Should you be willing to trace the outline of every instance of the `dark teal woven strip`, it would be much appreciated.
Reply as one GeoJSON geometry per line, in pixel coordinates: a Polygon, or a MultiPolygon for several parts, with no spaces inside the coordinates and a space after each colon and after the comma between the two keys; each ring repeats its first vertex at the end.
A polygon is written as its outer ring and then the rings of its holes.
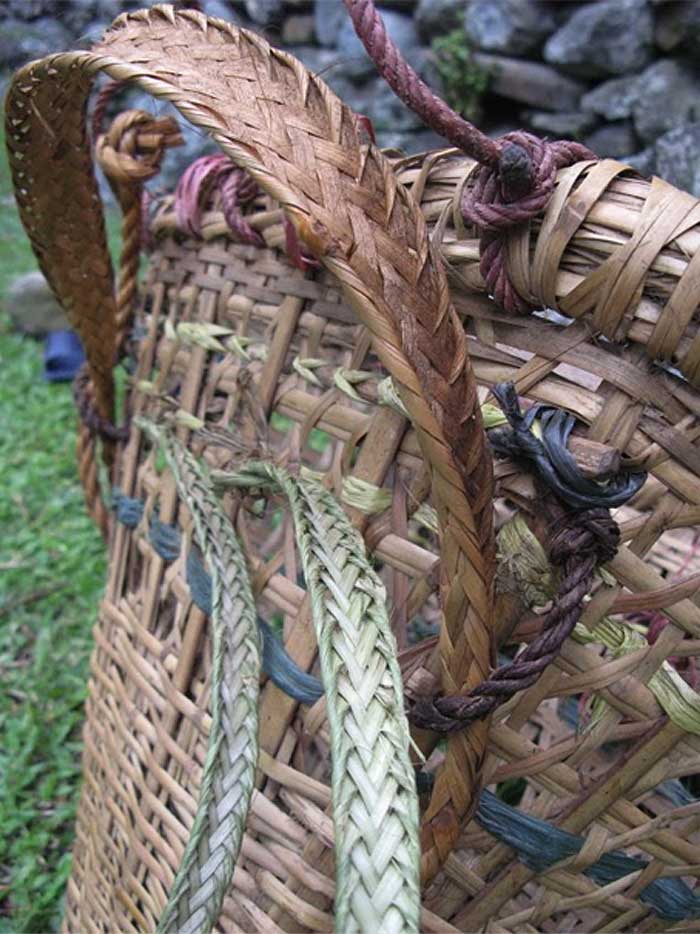
{"type": "MultiPolygon", "coordinates": [[[[543,872],[559,861],[578,854],[584,842],[583,838],[560,829],[546,822],[528,815],[506,804],[489,791],[482,792],[476,819],[486,830],[503,843],[516,850],[521,861],[536,872],[543,872]]],[[[687,884],[677,877],[654,880],[642,890],[638,897],[664,920],[679,921],[700,918],[700,896],[694,894],[687,884]]],[[[642,870],[648,865],[647,861],[627,856],[619,851],[604,855],[583,873],[600,885],[605,885],[634,872],[642,870]]]]}
{"type": "MultiPolygon", "coordinates": [[[[324,693],[321,681],[301,669],[287,653],[282,643],[267,623],[258,617],[258,623],[262,638],[262,668],[277,687],[298,702],[309,705],[315,703],[324,693]]],[[[199,550],[194,545],[188,553],[186,561],[186,577],[192,599],[196,606],[207,615],[211,615],[212,603],[212,584],[210,576],[205,569],[199,550]]],[[[148,537],[156,553],[167,562],[172,562],[180,555],[181,535],[179,528],[161,522],[157,516],[151,516],[148,537]]],[[[131,529],[136,527],[143,517],[144,504],[142,500],[128,497],[116,487],[113,491],[112,505],[118,521],[131,529]]]]}

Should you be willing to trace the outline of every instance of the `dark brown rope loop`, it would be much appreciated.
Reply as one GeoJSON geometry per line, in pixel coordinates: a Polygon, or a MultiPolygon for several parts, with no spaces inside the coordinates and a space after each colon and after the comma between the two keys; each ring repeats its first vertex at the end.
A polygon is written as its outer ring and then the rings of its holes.
{"type": "MultiPolygon", "coordinates": [[[[447,697],[419,697],[408,715],[416,726],[443,733],[460,730],[474,720],[485,717],[514,695],[534,684],[546,668],[554,661],[582,614],[584,599],[591,589],[596,567],[612,559],[616,553],[620,537],[619,529],[608,508],[596,505],[585,508],[569,506],[551,492],[552,474],[539,471],[537,483],[543,490],[543,506],[551,533],[548,546],[550,562],[561,570],[561,580],[551,608],[544,617],[539,635],[510,663],[503,666],[467,694],[447,697]]],[[[522,453],[528,443],[539,444],[530,433],[527,416],[523,416],[513,384],[497,384],[492,390],[507,417],[515,440],[514,451],[522,453]]],[[[639,486],[630,485],[627,499],[634,494],[639,486]]]]}
{"type": "Polygon", "coordinates": [[[619,539],[619,529],[606,508],[572,512],[555,505],[560,514],[556,522],[549,549],[551,562],[562,568],[562,579],[552,607],[543,619],[541,634],[525,648],[512,663],[503,666],[466,695],[446,697],[423,697],[418,699],[410,712],[410,719],[416,726],[447,734],[462,729],[474,720],[488,715],[515,694],[533,685],[544,671],[555,659],[581,616],[584,599],[591,587],[595,568],[615,555],[619,539]]]}
{"type": "Polygon", "coordinates": [[[97,95],[92,113],[91,126],[92,141],[94,145],[102,134],[105,118],[108,107],[113,100],[127,85],[126,81],[119,80],[109,81],[110,82],[101,87],[97,95]]]}
{"type": "Polygon", "coordinates": [[[566,166],[582,160],[597,158],[590,150],[578,143],[565,141],[547,142],[525,132],[511,133],[497,140],[491,139],[454,111],[431,91],[406,61],[390,38],[372,0],[344,0],[357,34],[378,70],[400,99],[416,113],[432,129],[481,165],[473,186],[466,189],[461,207],[465,220],[480,230],[481,271],[490,294],[508,311],[523,313],[533,308],[530,298],[519,295],[509,280],[505,260],[505,239],[507,230],[528,221],[544,210],[554,187],[557,172],[566,166]]]}
{"type": "Polygon", "coordinates": [[[117,426],[98,412],[93,395],[90,374],[87,364],[83,364],[73,380],[73,393],[75,404],[82,422],[86,425],[92,436],[100,437],[104,441],[115,443],[128,441],[130,429],[129,423],[122,426],[117,426]]]}

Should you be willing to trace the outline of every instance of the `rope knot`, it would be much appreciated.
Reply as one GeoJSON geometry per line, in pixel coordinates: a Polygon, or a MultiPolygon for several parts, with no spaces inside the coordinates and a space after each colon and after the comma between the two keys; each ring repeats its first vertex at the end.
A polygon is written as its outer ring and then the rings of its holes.
{"type": "Polygon", "coordinates": [[[108,131],[97,138],[95,150],[97,160],[110,181],[115,184],[140,185],[158,173],[166,149],[183,143],[177,121],[172,116],[157,118],[144,111],[132,109],[121,113],[114,119],[108,131]]]}
{"type": "Polygon", "coordinates": [[[227,223],[234,238],[240,242],[260,246],[265,245],[261,235],[253,229],[241,212],[240,208],[254,200],[258,193],[258,186],[248,173],[236,166],[229,157],[221,154],[203,156],[193,162],[182,175],[175,191],[175,209],[178,227],[183,231],[198,238],[202,236],[201,228],[203,211],[208,202],[216,195],[227,223]]]}
{"type": "Polygon", "coordinates": [[[465,221],[481,230],[480,268],[489,292],[509,312],[526,313],[533,307],[532,298],[518,293],[509,278],[505,257],[508,232],[542,213],[551,197],[559,170],[578,161],[596,157],[583,145],[567,141],[545,141],[530,133],[515,130],[495,142],[497,155],[484,162],[476,172],[474,184],[463,191],[461,210],[465,221]]]}
{"type": "Polygon", "coordinates": [[[549,544],[550,561],[559,566],[565,566],[572,560],[579,561],[590,556],[595,559],[595,564],[604,564],[615,556],[620,538],[619,528],[607,509],[598,507],[565,514],[555,523],[555,529],[549,544]]]}

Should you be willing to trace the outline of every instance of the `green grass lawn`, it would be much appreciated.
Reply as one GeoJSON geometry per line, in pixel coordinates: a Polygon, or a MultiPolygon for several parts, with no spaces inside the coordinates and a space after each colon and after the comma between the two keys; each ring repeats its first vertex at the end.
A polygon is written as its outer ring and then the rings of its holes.
{"type": "MultiPolygon", "coordinates": [[[[45,384],[41,379],[42,343],[10,332],[7,315],[0,311],[0,471],[3,493],[0,502],[0,865],[0,931],[41,932],[56,930],[60,919],[62,895],[69,872],[74,818],[80,779],[81,727],[93,622],[105,575],[105,555],[101,539],[85,511],[75,463],[76,420],[69,384],[45,384]]],[[[5,157],[4,139],[0,139],[0,303],[13,276],[36,267],[15,209],[5,157]]]]}

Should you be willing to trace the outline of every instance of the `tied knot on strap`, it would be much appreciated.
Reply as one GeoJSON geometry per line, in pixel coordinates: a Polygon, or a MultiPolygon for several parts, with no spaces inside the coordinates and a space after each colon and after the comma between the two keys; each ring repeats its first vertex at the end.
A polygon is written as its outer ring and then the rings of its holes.
{"type": "Polygon", "coordinates": [[[113,121],[108,131],[97,138],[95,151],[98,162],[112,184],[121,185],[141,185],[159,172],[165,150],[182,144],[183,140],[176,120],[170,116],[158,118],[142,110],[128,110],[118,115],[113,121]]]}
{"type": "Polygon", "coordinates": [[[552,563],[563,568],[568,567],[572,561],[580,562],[585,558],[591,558],[595,565],[603,564],[611,560],[615,555],[619,544],[620,536],[619,528],[607,509],[599,507],[573,513],[567,513],[557,521],[549,545],[549,555],[552,563]]]}
{"type": "Polygon", "coordinates": [[[521,295],[511,281],[506,264],[506,247],[510,230],[528,221],[543,211],[554,188],[557,171],[576,162],[596,158],[592,152],[580,144],[568,141],[547,142],[530,133],[517,131],[494,141],[453,110],[425,84],[391,40],[372,0],[344,0],[357,34],[378,71],[401,100],[438,134],[480,164],[472,185],[466,187],[461,206],[465,221],[481,230],[481,271],[490,294],[509,312],[525,313],[537,304],[530,296],[521,295]]]}
{"type": "Polygon", "coordinates": [[[580,161],[596,157],[584,145],[567,141],[545,141],[534,135],[523,131],[517,131],[508,134],[496,141],[487,149],[488,161],[482,156],[480,168],[476,171],[473,185],[466,187],[462,196],[461,210],[464,221],[480,230],[480,269],[488,291],[507,312],[527,313],[535,304],[531,299],[518,293],[509,277],[506,259],[506,248],[509,231],[529,221],[544,211],[554,189],[558,170],[580,161]]]}
{"type": "Polygon", "coordinates": [[[238,167],[224,154],[202,156],[193,162],[182,175],[175,191],[175,209],[178,227],[184,232],[198,238],[202,237],[202,218],[205,207],[214,197],[218,198],[220,207],[232,235],[238,242],[264,247],[263,239],[242,214],[241,207],[253,201],[258,194],[258,186],[248,173],[238,167]]]}
{"type": "MultiPolygon", "coordinates": [[[[619,529],[607,508],[594,500],[592,505],[578,495],[575,486],[579,480],[588,481],[580,475],[573,458],[565,448],[574,418],[551,407],[534,407],[523,414],[513,383],[494,386],[493,391],[509,423],[509,429],[491,431],[490,436],[496,450],[524,458],[535,465],[539,478],[551,491],[542,503],[552,528],[549,544],[550,562],[562,569],[556,598],[543,618],[540,634],[510,663],[499,668],[465,695],[418,697],[410,713],[412,723],[443,734],[462,729],[474,720],[488,715],[515,694],[533,685],[556,658],[581,616],[585,598],[593,585],[596,566],[614,558],[620,539],[619,529]],[[534,416],[544,412],[550,420],[541,419],[544,441],[539,440],[532,431],[534,416]],[[573,508],[563,501],[562,490],[579,503],[573,508]],[[564,479],[557,472],[557,462],[564,464],[564,479]],[[569,481],[575,488],[566,487],[569,481]]],[[[626,489],[638,489],[638,479],[626,489]]],[[[602,489],[598,495],[604,499],[606,491],[602,489]]]]}

